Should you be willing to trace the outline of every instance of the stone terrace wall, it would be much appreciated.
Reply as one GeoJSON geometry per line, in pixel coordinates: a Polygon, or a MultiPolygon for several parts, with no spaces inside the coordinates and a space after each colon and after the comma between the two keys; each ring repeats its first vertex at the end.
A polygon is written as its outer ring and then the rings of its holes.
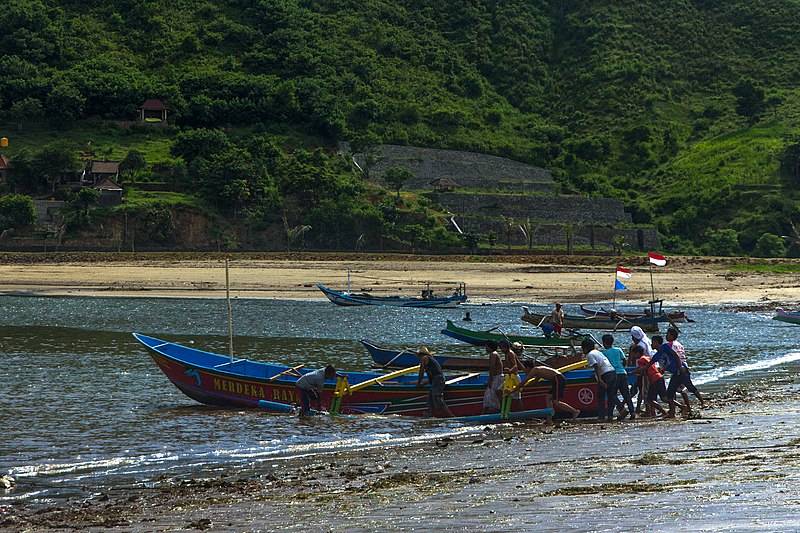
{"type": "MultiPolygon", "coordinates": [[[[407,168],[414,174],[415,178],[405,185],[405,189],[429,189],[431,180],[447,177],[455,180],[460,187],[490,190],[500,189],[508,190],[548,192],[552,190],[553,180],[550,172],[541,168],[500,157],[467,152],[392,145],[380,145],[375,149],[379,154],[378,160],[371,170],[371,178],[381,181],[384,173],[391,167],[400,166],[407,168]]],[[[363,167],[364,161],[363,156],[357,154],[355,158],[357,163],[363,167]]]]}
{"type": "Polygon", "coordinates": [[[533,221],[544,221],[560,223],[577,222],[591,222],[599,224],[608,224],[631,223],[631,216],[626,213],[620,200],[608,198],[588,198],[577,196],[535,196],[522,195],[442,193],[431,193],[426,196],[445,207],[456,216],[473,215],[495,217],[505,216],[521,220],[529,218],[533,221]]]}

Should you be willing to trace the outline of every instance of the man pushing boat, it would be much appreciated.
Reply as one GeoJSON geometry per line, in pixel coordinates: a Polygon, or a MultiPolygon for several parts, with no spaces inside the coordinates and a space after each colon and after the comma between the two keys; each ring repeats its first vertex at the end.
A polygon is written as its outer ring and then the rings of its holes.
{"type": "Polygon", "coordinates": [[[321,405],[321,396],[325,381],[329,379],[333,379],[337,374],[334,366],[329,365],[322,369],[309,372],[298,378],[295,384],[296,388],[300,391],[301,405],[301,409],[300,416],[304,416],[310,411],[312,398],[314,401],[318,410],[322,410],[321,405]]]}
{"type": "MultiPolygon", "coordinates": [[[[580,414],[580,410],[573,407],[562,401],[566,387],[566,380],[562,373],[555,369],[547,366],[542,365],[540,366],[535,366],[528,371],[523,381],[511,391],[515,392],[525,386],[527,382],[533,379],[544,379],[552,382],[551,388],[545,395],[545,400],[547,408],[567,412],[572,415],[572,420],[576,420],[580,414]]],[[[547,422],[552,424],[552,415],[547,415],[547,422]]]]}
{"type": "Polygon", "coordinates": [[[428,415],[435,417],[454,417],[444,399],[444,393],[445,379],[440,365],[432,355],[427,347],[421,346],[416,354],[419,358],[420,364],[417,387],[422,385],[423,376],[427,373],[427,377],[431,387],[427,399],[428,415]]]}

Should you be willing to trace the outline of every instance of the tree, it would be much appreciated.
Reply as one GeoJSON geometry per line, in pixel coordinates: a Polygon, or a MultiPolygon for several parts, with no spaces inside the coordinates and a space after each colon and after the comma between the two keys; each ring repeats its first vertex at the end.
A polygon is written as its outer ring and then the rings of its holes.
{"type": "Polygon", "coordinates": [[[146,168],[146,160],[143,154],[137,150],[130,150],[125,157],[120,163],[120,170],[125,177],[133,179],[143,170],[146,168]]]}
{"type": "Polygon", "coordinates": [[[462,237],[464,244],[468,249],[469,253],[473,254],[477,253],[478,248],[479,244],[479,239],[478,235],[472,232],[468,232],[464,234],[463,233],[462,237]]]}
{"type": "Polygon", "coordinates": [[[525,222],[519,226],[522,232],[526,239],[527,247],[528,251],[531,251],[535,241],[536,234],[540,228],[540,225],[535,225],[531,223],[530,218],[527,218],[525,222]]]}
{"type": "Polygon", "coordinates": [[[625,248],[629,246],[626,241],[626,236],[621,234],[616,234],[613,238],[613,246],[615,255],[620,256],[622,255],[623,248],[625,248]]]}
{"type": "Polygon", "coordinates": [[[48,95],[46,101],[46,105],[48,116],[57,124],[61,124],[66,121],[70,121],[80,117],[83,112],[85,103],[85,99],[78,89],[67,83],[60,83],[55,85],[48,95]]]}
{"type": "Polygon", "coordinates": [[[414,174],[408,169],[404,167],[393,167],[388,169],[384,178],[391,191],[396,191],[398,201],[400,197],[400,191],[407,182],[414,177],[414,174]]]}
{"type": "Polygon", "coordinates": [[[703,246],[703,251],[709,255],[730,257],[742,254],[741,246],[738,240],[738,233],[732,229],[723,229],[721,230],[710,230],[706,232],[707,243],[703,246]]]}
{"type": "Polygon", "coordinates": [[[565,234],[567,254],[572,255],[573,250],[573,246],[574,228],[572,224],[567,224],[565,227],[565,234]]]}
{"type": "Polygon", "coordinates": [[[310,230],[312,226],[304,225],[290,226],[286,216],[284,216],[283,221],[287,242],[287,252],[291,252],[293,243],[301,236],[306,232],[310,230]]]}
{"type": "Polygon", "coordinates": [[[507,246],[507,251],[510,252],[513,238],[517,225],[512,217],[506,217],[502,217],[503,224],[502,229],[503,233],[503,237],[507,246]]]}
{"type": "Polygon", "coordinates": [[[9,120],[16,122],[18,131],[22,131],[24,122],[33,119],[43,116],[44,112],[41,101],[35,98],[28,97],[14,102],[6,114],[9,120]]]}
{"type": "Polygon", "coordinates": [[[35,222],[36,218],[35,204],[32,198],[28,196],[17,194],[0,196],[0,232],[9,229],[15,229],[29,226],[35,222]]]}
{"type": "Polygon", "coordinates": [[[753,255],[757,257],[785,257],[787,250],[782,238],[777,235],[766,232],[758,240],[753,251],[753,255]]]}
{"type": "Polygon", "coordinates": [[[72,202],[76,212],[80,213],[85,221],[89,219],[89,209],[98,203],[100,192],[96,189],[89,187],[84,187],[77,192],[72,202]]]}
{"type": "Polygon", "coordinates": [[[763,88],[759,87],[754,80],[747,78],[741,78],[732,89],[732,93],[736,99],[735,109],[738,114],[747,118],[750,125],[754,124],[758,117],[764,106],[765,94],[763,88]]]}
{"type": "Polygon", "coordinates": [[[489,248],[490,254],[493,250],[493,248],[497,242],[497,238],[496,234],[493,230],[489,230],[486,236],[487,243],[489,246],[489,248]]]}
{"type": "Polygon", "coordinates": [[[178,157],[182,157],[187,164],[199,157],[207,158],[212,155],[223,153],[233,148],[233,145],[227,135],[220,130],[214,129],[199,128],[179,133],[176,138],[175,142],[170,150],[171,154],[178,157]]]}

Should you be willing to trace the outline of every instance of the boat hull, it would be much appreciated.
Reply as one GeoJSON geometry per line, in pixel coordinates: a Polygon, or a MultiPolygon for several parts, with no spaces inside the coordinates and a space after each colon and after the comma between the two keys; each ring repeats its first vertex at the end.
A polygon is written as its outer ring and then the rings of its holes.
{"type": "Polygon", "coordinates": [[[492,340],[496,342],[503,340],[507,340],[510,342],[520,342],[528,348],[533,347],[541,347],[554,349],[559,348],[565,350],[571,350],[573,346],[579,346],[582,338],[577,339],[561,337],[527,336],[512,334],[495,333],[491,331],[477,331],[471,330],[457,326],[451,321],[447,319],[447,324],[445,329],[441,330],[441,333],[455,339],[477,346],[485,346],[488,340],[492,340]]]}
{"type": "MultiPolygon", "coordinates": [[[[684,311],[675,311],[663,315],[666,317],[664,321],[675,323],[679,323],[695,322],[689,318],[684,311]]],[[[591,317],[596,317],[613,318],[610,312],[603,309],[593,309],[580,305],[579,307],[582,314],[591,317]]],[[[616,313],[615,316],[631,320],[648,317],[647,315],[641,314],[616,313]]]]}
{"type": "Polygon", "coordinates": [[[773,320],[794,324],[800,324],[800,313],[796,312],[791,312],[778,309],[775,316],[774,315],[773,320]]]}
{"type": "MultiPolygon", "coordinates": [[[[409,352],[386,349],[377,346],[365,340],[361,340],[376,365],[385,368],[405,368],[419,363],[416,355],[409,352]]],[[[449,356],[433,355],[443,369],[448,370],[459,370],[485,372],[489,371],[488,357],[449,356]]],[[[551,357],[543,361],[542,364],[556,368],[572,364],[585,359],[582,354],[565,355],[551,357]]]]}
{"type": "Polygon", "coordinates": [[[379,306],[429,308],[455,308],[467,300],[467,294],[461,294],[445,297],[421,297],[417,298],[411,297],[388,296],[386,297],[374,296],[367,294],[356,294],[339,292],[328,288],[318,283],[317,286],[326,296],[333,303],[340,306],[362,306],[366,305],[379,306]]]}
{"type": "MultiPolygon", "coordinates": [[[[261,400],[286,405],[296,405],[300,403],[299,391],[295,387],[296,376],[284,374],[290,367],[248,360],[234,360],[232,365],[228,357],[203,351],[139,334],[134,334],[135,338],[144,345],[155,363],[171,382],[187,396],[200,403],[219,406],[257,408],[261,400]]],[[[340,412],[344,414],[391,414],[420,417],[426,415],[428,386],[416,387],[417,373],[398,377],[389,382],[367,386],[343,398],[340,412]]],[[[488,378],[487,374],[481,373],[445,387],[445,399],[453,414],[458,417],[482,415],[483,396],[488,378]]],[[[597,385],[592,370],[574,370],[564,373],[567,381],[564,401],[587,414],[596,412],[597,385]]],[[[522,392],[523,410],[546,409],[545,397],[550,385],[547,381],[524,388],[522,392]]],[[[371,372],[345,372],[352,386],[381,375],[371,372]]],[[[325,410],[331,405],[335,383],[327,382],[322,393],[322,405],[325,410]]],[[[449,374],[447,378],[455,378],[455,374],[449,374]]]]}
{"type": "MultiPolygon", "coordinates": [[[[623,331],[629,329],[633,326],[640,326],[645,332],[659,332],[659,323],[667,320],[666,318],[654,317],[630,319],[615,319],[603,317],[589,317],[573,315],[565,315],[563,322],[563,327],[569,329],[598,330],[623,331]]],[[[527,307],[523,307],[524,313],[521,319],[526,322],[539,326],[543,324],[552,324],[550,314],[530,312],[527,307]]]]}

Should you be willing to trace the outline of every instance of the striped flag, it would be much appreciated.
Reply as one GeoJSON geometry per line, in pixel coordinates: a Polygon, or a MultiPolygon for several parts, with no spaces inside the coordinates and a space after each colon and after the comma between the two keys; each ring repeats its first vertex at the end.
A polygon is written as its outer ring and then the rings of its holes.
{"type": "Polygon", "coordinates": [[[617,278],[628,279],[632,277],[632,273],[631,271],[620,266],[617,266],[616,272],[616,276],[617,278]]]}
{"type": "Polygon", "coordinates": [[[649,262],[657,266],[665,266],[667,262],[666,258],[664,256],[657,254],[653,253],[649,253],[649,262]]]}

